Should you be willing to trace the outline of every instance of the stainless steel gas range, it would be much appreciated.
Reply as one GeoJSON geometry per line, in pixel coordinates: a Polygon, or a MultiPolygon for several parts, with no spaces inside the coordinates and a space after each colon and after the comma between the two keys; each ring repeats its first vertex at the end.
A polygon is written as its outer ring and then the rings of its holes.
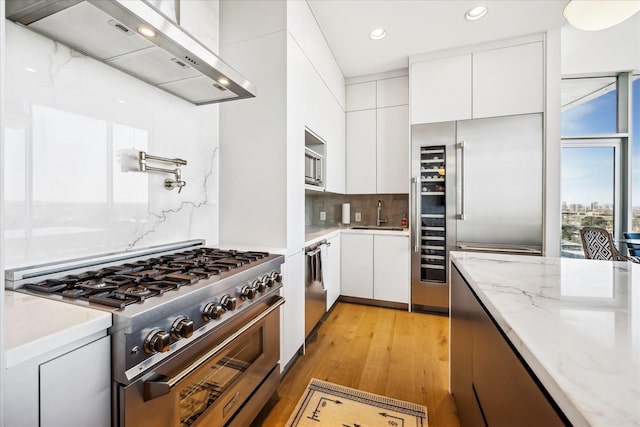
{"type": "Polygon", "coordinates": [[[247,426],[275,391],[279,382],[279,308],[285,301],[279,294],[282,283],[281,266],[285,257],[264,252],[225,250],[206,247],[201,239],[140,250],[6,271],[7,288],[112,312],[113,324],[109,332],[112,344],[112,395],[113,424],[122,427],[168,426],[247,426]]]}

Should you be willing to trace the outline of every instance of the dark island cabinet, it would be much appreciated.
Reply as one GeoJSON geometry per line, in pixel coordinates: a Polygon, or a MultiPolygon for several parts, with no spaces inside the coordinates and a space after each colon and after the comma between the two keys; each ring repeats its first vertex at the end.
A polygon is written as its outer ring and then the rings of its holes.
{"type": "Polygon", "coordinates": [[[542,426],[549,427],[570,425],[529,371],[524,363],[512,347],[459,272],[455,266],[451,270],[451,332],[451,391],[456,403],[461,426],[470,427],[480,426],[497,427],[538,427],[542,426]]]}

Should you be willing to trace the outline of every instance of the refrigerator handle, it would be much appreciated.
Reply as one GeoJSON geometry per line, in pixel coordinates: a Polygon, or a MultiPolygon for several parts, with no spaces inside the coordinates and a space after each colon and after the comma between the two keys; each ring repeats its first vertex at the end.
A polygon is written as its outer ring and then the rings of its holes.
{"type": "Polygon", "coordinates": [[[461,141],[455,145],[456,151],[456,170],[458,171],[458,175],[456,181],[456,194],[457,200],[456,207],[457,205],[456,219],[463,220],[465,219],[464,204],[465,199],[464,194],[464,154],[465,142],[461,141]]]}
{"type": "Polygon", "coordinates": [[[414,252],[420,252],[420,238],[421,232],[420,228],[421,224],[420,211],[420,207],[419,188],[420,190],[419,182],[417,177],[412,177],[411,181],[413,202],[415,219],[413,222],[414,227],[415,239],[414,252]]]}

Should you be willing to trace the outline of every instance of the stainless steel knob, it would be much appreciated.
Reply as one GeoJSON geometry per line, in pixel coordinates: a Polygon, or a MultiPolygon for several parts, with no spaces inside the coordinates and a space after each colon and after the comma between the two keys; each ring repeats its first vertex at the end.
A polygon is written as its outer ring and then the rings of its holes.
{"type": "Polygon", "coordinates": [[[231,297],[230,295],[226,294],[221,298],[220,303],[224,309],[228,311],[232,311],[235,310],[237,302],[235,297],[231,297]]]}
{"type": "Polygon", "coordinates": [[[275,282],[280,283],[282,282],[282,276],[279,272],[273,271],[271,274],[271,276],[275,282]]]}
{"type": "Polygon", "coordinates": [[[256,289],[251,286],[245,285],[241,287],[240,293],[242,297],[250,299],[254,299],[256,295],[256,289]]]}
{"type": "Polygon", "coordinates": [[[205,306],[203,312],[203,316],[206,321],[217,320],[221,317],[224,310],[223,306],[215,303],[210,303],[205,306]]]}
{"type": "Polygon", "coordinates": [[[144,345],[144,349],[147,354],[151,354],[159,352],[161,353],[169,351],[171,342],[170,338],[170,334],[165,331],[161,330],[155,330],[150,333],[145,340],[144,345]]]}
{"type": "Polygon", "coordinates": [[[185,317],[178,317],[174,322],[171,328],[171,335],[173,339],[188,338],[193,335],[194,325],[193,321],[185,317]]]}
{"type": "Polygon", "coordinates": [[[252,283],[252,287],[258,291],[256,292],[262,293],[266,291],[267,287],[265,283],[261,280],[256,280],[252,283]]]}
{"type": "Polygon", "coordinates": [[[262,282],[269,288],[273,287],[275,283],[273,278],[271,276],[267,275],[266,275],[261,278],[262,282]]]}

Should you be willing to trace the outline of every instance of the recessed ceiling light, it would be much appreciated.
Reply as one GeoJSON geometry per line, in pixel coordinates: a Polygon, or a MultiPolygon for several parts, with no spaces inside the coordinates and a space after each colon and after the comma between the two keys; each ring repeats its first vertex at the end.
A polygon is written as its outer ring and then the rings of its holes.
{"type": "Polygon", "coordinates": [[[373,40],[378,40],[382,39],[387,36],[387,31],[383,28],[376,28],[370,32],[369,37],[373,40]]]}
{"type": "Polygon", "coordinates": [[[487,7],[483,6],[478,6],[468,10],[465,14],[465,19],[469,20],[470,21],[476,20],[481,18],[487,13],[488,9],[487,7]]]}
{"type": "Polygon", "coordinates": [[[223,77],[222,77],[218,79],[218,82],[223,85],[227,85],[229,84],[229,80],[223,77]]]}
{"type": "Polygon", "coordinates": [[[152,38],[156,36],[156,32],[151,28],[146,26],[141,26],[138,28],[138,32],[144,36],[150,38],[152,38]]]}
{"type": "Polygon", "coordinates": [[[563,15],[572,26],[581,30],[590,31],[602,30],[610,27],[622,22],[632,16],[640,10],[640,1],[607,1],[597,0],[581,1],[571,0],[565,7],[563,11],[563,15]]]}

